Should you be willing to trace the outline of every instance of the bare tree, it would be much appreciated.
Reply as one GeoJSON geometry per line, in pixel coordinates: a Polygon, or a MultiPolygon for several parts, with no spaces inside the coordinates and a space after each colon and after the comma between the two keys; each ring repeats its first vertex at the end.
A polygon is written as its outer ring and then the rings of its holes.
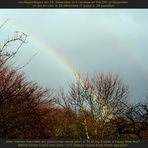
{"type": "Polygon", "coordinates": [[[147,101],[145,102],[140,102],[134,105],[128,104],[124,104],[126,109],[125,110],[121,112],[120,119],[123,119],[121,120],[117,120],[117,118],[115,122],[116,124],[118,134],[122,137],[122,136],[126,135],[126,138],[140,139],[144,139],[145,135],[147,135],[148,127],[148,105],[147,101]]]}
{"type": "Polygon", "coordinates": [[[60,94],[58,98],[60,106],[61,105],[65,108],[75,112],[77,116],[77,122],[76,120],[77,130],[76,128],[77,133],[79,133],[80,138],[86,139],[90,139],[88,131],[88,129],[86,115],[85,97],[86,93],[84,87],[83,89],[83,84],[81,83],[81,79],[80,75],[76,75],[77,81],[69,85],[70,88],[68,93],[66,96],[63,90],[60,91],[60,94]]]}
{"type": "Polygon", "coordinates": [[[82,125],[81,129],[84,134],[86,139],[90,139],[90,134],[92,139],[93,138],[97,138],[96,139],[105,137],[108,133],[107,124],[110,120],[110,119],[115,118],[121,109],[123,102],[126,104],[127,103],[128,87],[126,84],[124,84],[118,76],[114,76],[111,74],[106,74],[100,73],[102,74],[96,74],[94,77],[90,78],[88,76],[84,76],[80,74],[76,74],[76,82],[70,84],[70,89],[67,95],[64,95],[63,91],[61,94],[62,94],[60,98],[61,99],[66,103],[62,104],[65,106],[69,106],[72,110],[74,110],[81,120],[78,123],[78,125],[82,125]],[[90,126],[92,127],[93,133],[89,129],[90,126]],[[90,121],[93,125],[90,125],[89,126],[90,121]]]}
{"type": "Polygon", "coordinates": [[[10,37],[8,35],[8,37],[4,42],[0,48],[0,67],[2,67],[7,62],[7,65],[8,63],[7,61],[13,58],[16,56],[19,50],[22,46],[22,45],[26,43],[27,36],[28,35],[22,32],[18,32],[18,31],[14,33],[14,36],[10,37]],[[8,47],[16,43],[17,43],[17,46],[12,51],[8,51],[8,47]]]}
{"type": "MultiPolygon", "coordinates": [[[[115,117],[118,113],[120,109],[121,110],[123,102],[126,104],[127,102],[128,90],[128,86],[122,82],[122,80],[117,76],[118,75],[114,76],[110,73],[106,74],[101,73],[97,74],[91,79],[91,84],[92,84],[91,88],[92,88],[95,95],[95,97],[93,97],[93,102],[94,103],[90,103],[94,106],[92,107],[94,111],[94,119],[96,123],[96,121],[98,116],[99,114],[99,116],[98,120],[102,121],[102,124],[98,124],[100,125],[99,129],[101,129],[100,132],[102,138],[108,133],[105,129],[106,128],[106,124],[110,119],[115,117]],[[106,131],[106,133],[104,132],[106,131]]],[[[96,128],[95,132],[96,134],[97,126],[96,128]]],[[[92,100],[90,101],[92,102],[92,100]]]]}

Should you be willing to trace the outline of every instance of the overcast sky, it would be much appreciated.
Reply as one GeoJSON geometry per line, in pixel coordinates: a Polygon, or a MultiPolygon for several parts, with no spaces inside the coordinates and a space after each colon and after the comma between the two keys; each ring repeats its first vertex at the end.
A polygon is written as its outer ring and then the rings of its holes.
{"type": "Polygon", "coordinates": [[[137,102],[139,97],[144,97],[148,92],[148,18],[148,10],[144,9],[112,9],[108,10],[104,9],[82,9],[69,10],[55,9],[12,9],[0,9],[0,23],[3,23],[6,19],[10,19],[0,31],[0,38],[1,44],[8,35],[12,35],[14,31],[21,31],[28,34],[28,43],[24,45],[21,49],[17,64],[22,65],[26,63],[34,53],[39,52],[33,59],[30,64],[25,67],[24,70],[28,79],[37,82],[42,86],[56,89],[60,86],[66,88],[68,83],[74,79],[73,75],[69,72],[64,64],[63,64],[48,51],[47,47],[49,48],[69,65],[69,67],[78,69],[82,73],[91,75],[97,72],[112,72],[113,74],[117,74],[122,78],[124,82],[129,84],[130,90],[130,99],[137,102]]]}

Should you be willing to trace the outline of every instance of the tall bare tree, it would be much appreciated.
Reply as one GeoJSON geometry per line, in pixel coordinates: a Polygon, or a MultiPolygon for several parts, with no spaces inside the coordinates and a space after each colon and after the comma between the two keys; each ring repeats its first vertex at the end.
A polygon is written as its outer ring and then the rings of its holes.
{"type": "Polygon", "coordinates": [[[108,132],[106,128],[106,123],[110,121],[111,118],[115,118],[116,115],[119,114],[119,109],[120,111],[123,103],[127,103],[128,87],[126,84],[124,84],[118,76],[114,76],[111,74],[107,74],[99,73],[101,74],[96,74],[94,77],[90,78],[88,76],[84,76],[80,74],[76,74],[76,82],[70,84],[70,89],[68,95],[61,95],[64,97],[60,97],[64,100],[66,106],[68,104],[76,113],[82,117],[81,122],[78,123],[82,125],[83,132],[85,133],[85,137],[86,139],[90,139],[90,135],[88,119],[89,121],[90,119],[93,125],[91,130],[94,130],[92,138],[103,138],[108,132]],[[88,116],[88,112],[89,114],[89,119],[88,116]]]}

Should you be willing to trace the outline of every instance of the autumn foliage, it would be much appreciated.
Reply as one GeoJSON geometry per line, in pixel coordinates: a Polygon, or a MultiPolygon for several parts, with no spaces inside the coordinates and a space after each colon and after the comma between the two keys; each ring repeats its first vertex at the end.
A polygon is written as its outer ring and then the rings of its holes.
{"type": "Polygon", "coordinates": [[[23,72],[11,66],[9,60],[14,57],[18,50],[13,53],[6,53],[5,48],[7,44],[15,42],[16,40],[21,42],[21,44],[25,42],[24,36],[18,36],[5,44],[0,51],[0,138],[9,139],[57,139],[55,140],[64,139],[70,140],[91,139],[143,139],[147,138],[148,122],[148,102],[140,103],[132,105],[128,103],[128,86],[117,76],[110,74],[106,74],[100,73],[91,78],[83,76],[77,73],[75,82],[71,83],[69,86],[69,91],[65,93],[61,88],[59,95],[53,95],[52,89],[47,89],[41,88],[38,84],[28,81],[23,72]]]}

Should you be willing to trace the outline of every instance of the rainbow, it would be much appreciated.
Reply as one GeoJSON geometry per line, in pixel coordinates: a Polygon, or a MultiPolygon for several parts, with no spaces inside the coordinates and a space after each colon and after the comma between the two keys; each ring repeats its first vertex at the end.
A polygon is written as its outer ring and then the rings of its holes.
{"type": "MultiPolygon", "coordinates": [[[[83,87],[86,89],[87,89],[88,92],[92,91],[91,93],[94,100],[95,101],[97,100],[97,96],[94,91],[90,90],[89,84],[88,86],[86,86],[87,84],[85,82],[85,77],[78,72],[78,70],[77,70],[70,65],[56,52],[50,48],[43,42],[42,42],[33,35],[34,34],[29,33],[29,34],[31,38],[31,42],[32,42],[40,48],[47,51],[52,58],[54,59],[68,71],[70,75],[72,75],[82,86],[83,87]]],[[[18,25],[14,25],[13,28],[17,28],[16,27],[14,27],[18,25]]],[[[102,112],[104,111],[103,109],[102,112]]],[[[26,32],[28,32],[27,30],[26,32]]],[[[105,115],[105,112],[104,113],[105,115]]]]}
{"type": "Polygon", "coordinates": [[[130,46],[123,38],[121,39],[117,38],[120,36],[121,36],[123,35],[118,32],[114,30],[111,30],[110,28],[109,33],[109,34],[116,37],[118,43],[121,43],[122,47],[122,49],[119,48],[119,50],[121,50],[128,55],[130,59],[134,61],[139,67],[139,70],[143,71],[145,78],[148,79],[148,68],[147,70],[148,65],[145,64],[142,58],[140,58],[140,56],[134,52],[130,46]]]}
{"type": "MultiPolygon", "coordinates": [[[[77,69],[72,66],[60,55],[52,49],[48,47],[48,45],[43,41],[42,41],[36,37],[30,32],[24,28],[23,27],[24,32],[29,32],[29,35],[31,39],[31,42],[35,45],[36,45],[41,49],[48,52],[49,55],[56,61],[61,65],[62,65],[67,72],[73,77],[74,77],[80,72],[77,69]]],[[[147,66],[143,61],[143,59],[139,57],[139,55],[134,52],[132,52],[134,51],[130,49],[133,49],[128,45],[127,47],[127,43],[122,39],[121,41],[118,37],[120,34],[115,31],[112,31],[111,29],[109,30],[108,30],[111,35],[116,37],[117,41],[118,42],[122,44],[122,48],[125,50],[119,49],[120,50],[121,50],[127,54],[131,60],[132,60],[138,65],[139,65],[140,70],[144,72],[146,78],[148,78],[147,75],[148,77],[148,71],[147,66]]],[[[14,29],[19,28],[21,27],[16,24],[16,23],[11,21],[10,27],[14,29]]]]}
{"type": "MultiPolygon", "coordinates": [[[[65,70],[73,77],[75,77],[76,73],[77,75],[77,71],[74,67],[73,69],[72,66],[68,64],[68,61],[67,63],[65,59],[64,61],[64,58],[52,49],[48,47],[48,45],[42,41],[37,38],[37,37],[27,30],[23,28],[22,30],[24,30],[24,32],[28,32],[29,34],[29,38],[30,36],[31,42],[32,44],[37,46],[38,48],[43,50],[47,52],[50,56],[51,57],[63,67],[64,67],[65,70]]],[[[20,28],[20,26],[19,26],[15,23],[14,22],[10,24],[10,27],[13,28],[14,31],[16,28],[20,28]]]]}
{"type": "MultiPolygon", "coordinates": [[[[29,35],[33,44],[37,45],[40,49],[47,51],[50,56],[61,65],[63,66],[66,71],[68,71],[69,74],[73,77],[77,79],[82,85],[83,86],[84,86],[84,82],[85,78],[82,77],[84,76],[79,75],[78,69],[77,71],[76,68],[72,67],[64,58],[52,49],[47,46],[47,44],[40,40],[35,37],[35,35],[34,35],[30,32],[29,31],[29,35]]],[[[148,74],[148,71],[145,64],[141,58],[137,55],[136,54],[136,53],[131,50],[131,47],[127,46],[127,44],[122,40],[120,40],[117,38],[118,40],[116,41],[122,43],[122,44],[124,48],[124,52],[126,52],[135,63],[138,64],[142,71],[144,71],[146,78],[148,74]]],[[[114,32],[110,30],[110,32],[109,33],[114,36],[118,36],[118,33],[114,32]]],[[[14,23],[11,23],[11,28],[12,26],[15,30],[16,26],[18,26],[17,28],[21,28],[20,27],[14,23]]],[[[93,92],[94,100],[96,97],[95,92],[94,94],[93,92]]],[[[26,31],[23,29],[25,32],[28,32],[28,30],[26,31]]],[[[88,90],[89,92],[89,89],[88,90]]]]}

